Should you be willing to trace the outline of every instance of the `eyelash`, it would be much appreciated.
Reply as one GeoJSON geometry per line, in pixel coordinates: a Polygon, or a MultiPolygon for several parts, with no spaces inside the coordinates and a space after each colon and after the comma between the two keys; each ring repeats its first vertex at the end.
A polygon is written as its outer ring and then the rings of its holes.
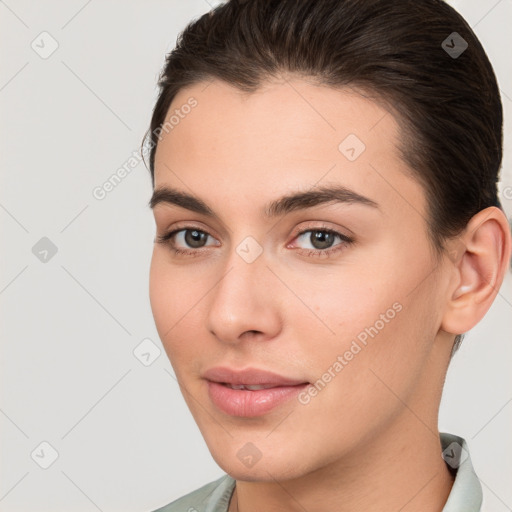
{"type": "MultiPolygon", "coordinates": [[[[300,231],[294,236],[294,240],[306,233],[313,232],[320,232],[333,235],[341,239],[341,243],[333,247],[326,249],[296,249],[299,254],[306,255],[310,257],[331,257],[333,254],[354,243],[353,239],[334,230],[323,226],[316,226],[300,231]]],[[[174,254],[185,256],[200,256],[206,248],[192,249],[183,249],[175,247],[172,238],[178,233],[182,231],[196,231],[211,236],[205,231],[194,226],[184,226],[163,234],[156,237],[156,242],[161,244],[168,245],[174,254]]]]}

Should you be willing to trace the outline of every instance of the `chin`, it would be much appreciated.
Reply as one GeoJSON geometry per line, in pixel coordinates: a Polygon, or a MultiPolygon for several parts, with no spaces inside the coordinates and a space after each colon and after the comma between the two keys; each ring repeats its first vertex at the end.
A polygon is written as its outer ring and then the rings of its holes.
{"type": "Polygon", "coordinates": [[[222,454],[214,454],[212,451],[212,456],[220,468],[236,480],[258,482],[266,482],[283,481],[300,477],[304,475],[308,472],[303,460],[293,460],[283,455],[280,461],[275,455],[271,457],[266,457],[262,454],[260,459],[255,462],[248,459],[244,460],[244,455],[239,457],[236,453],[231,457],[227,457],[225,452],[222,454]]]}

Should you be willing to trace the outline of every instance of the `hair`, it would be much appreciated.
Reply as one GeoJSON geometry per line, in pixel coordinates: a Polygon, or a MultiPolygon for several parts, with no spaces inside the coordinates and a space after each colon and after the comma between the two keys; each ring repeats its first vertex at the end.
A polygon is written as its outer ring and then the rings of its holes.
{"type": "MultiPolygon", "coordinates": [[[[178,36],[176,47],[168,54],[158,82],[159,93],[152,115],[150,126],[143,139],[143,147],[149,135],[150,169],[153,186],[156,146],[171,103],[180,89],[205,81],[219,79],[249,94],[283,73],[337,89],[350,88],[384,105],[394,116],[400,128],[400,138],[397,149],[411,173],[423,186],[427,200],[427,228],[435,254],[440,257],[446,239],[458,236],[476,212],[490,206],[501,208],[497,188],[502,157],[502,107],[498,85],[492,66],[479,40],[462,16],[442,0],[230,0],[189,23],[178,36]],[[468,47],[459,55],[449,53],[449,48],[462,38],[468,47]]],[[[462,341],[459,334],[455,339],[453,354],[462,341]]]]}

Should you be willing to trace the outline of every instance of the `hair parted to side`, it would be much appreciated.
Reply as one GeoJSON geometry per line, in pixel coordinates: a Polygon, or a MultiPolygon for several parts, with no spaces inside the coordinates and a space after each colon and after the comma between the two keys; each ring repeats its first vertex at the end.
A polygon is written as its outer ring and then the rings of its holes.
{"type": "Polygon", "coordinates": [[[176,47],[168,54],[158,82],[159,92],[143,147],[149,138],[149,168],[154,188],[154,168],[157,143],[170,106],[179,90],[199,82],[220,79],[246,93],[255,92],[267,81],[286,75],[295,75],[314,84],[338,88],[351,88],[384,105],[396,118],[401,134],[398,150],[414,177],[423,185],[429,207],[427,222],[433,249],[438,256],[443,252],[444,240],[461,232],[474,214],[490,205],[502,208],[498,196],[497,185],[502,158],[502,104],[495,74],[485,51],[469,25],[451,6],[440,0],[230,0],[188,24],[178,37],[176,47]],[[467,49],[455,59],[443,49],[442,44],[455,31],[468,43],[467,49]]]}

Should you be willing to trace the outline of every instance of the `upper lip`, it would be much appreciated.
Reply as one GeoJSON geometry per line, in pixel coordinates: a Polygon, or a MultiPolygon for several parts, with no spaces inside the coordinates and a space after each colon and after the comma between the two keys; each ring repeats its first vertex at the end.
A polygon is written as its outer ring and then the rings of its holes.
{"type": "Polygon", "coordinates": [[[291,386],[308,383],[306,381],[297,379],[291,379],[269,371],[252,368],[241,370],[232,369],[227,367],[215,367],[207,370],[202,376],[206,379],[215,382],[236,385],[254,385],[291,386]]]}

